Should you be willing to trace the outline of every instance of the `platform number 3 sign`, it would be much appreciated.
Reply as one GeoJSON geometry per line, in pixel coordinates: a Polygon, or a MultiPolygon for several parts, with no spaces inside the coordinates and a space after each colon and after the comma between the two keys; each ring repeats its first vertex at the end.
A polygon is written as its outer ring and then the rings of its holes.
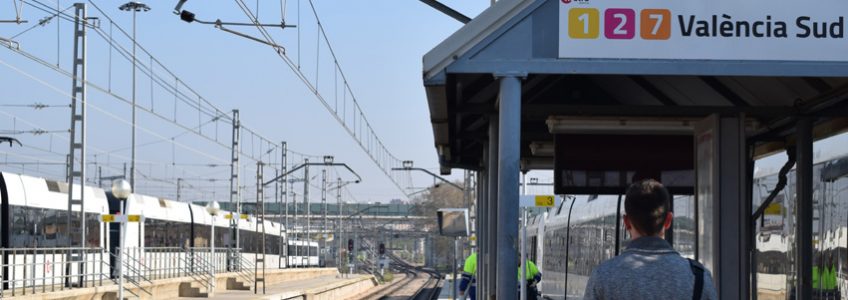
{"type": "Polygon", "coordinates": [[[554,196],[549,195],[546,195],[542,196],[536,196],[535,199],[535,206],[540,207],[554,207],[555,205],[555,200],[554,196]]]}
{"type": "Polygon", "coordinates": [[[666,40],[670,38],[671,28],[671,12],[666,9],[644,9],[639,12],[639,17],[637,21],[635,10],[626,8],[609,8],[604,10],[602,24],[600,10],[593,8],[571,8],[568,12],[568,36],[573,39],[599,39],[602,25],[605,39],[622,40],[635,39],[638,24],[639,38],[647,40],[666,40]]]}

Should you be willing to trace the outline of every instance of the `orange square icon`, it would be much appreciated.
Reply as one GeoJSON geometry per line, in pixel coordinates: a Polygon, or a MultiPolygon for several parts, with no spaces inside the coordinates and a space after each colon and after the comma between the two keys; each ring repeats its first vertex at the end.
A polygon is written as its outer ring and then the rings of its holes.
{"type": "Polygon", "coordinates": [[[640,14],[640,35],[643,39],[650,40],[666,40],[670,38],[672,20],[670,11],[666,9],[643,9],[640,14]]]}

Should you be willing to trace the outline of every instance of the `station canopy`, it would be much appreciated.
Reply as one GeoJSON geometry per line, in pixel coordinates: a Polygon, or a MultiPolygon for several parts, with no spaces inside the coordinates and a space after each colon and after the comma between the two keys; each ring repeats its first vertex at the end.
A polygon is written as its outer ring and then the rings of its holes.
{"type": "MultiPolygon", "coordinates": [[[[714,7],[658,0],[637,4],[623,0],[500,0],[423,56],[423,74],[436,146],[443,174],[452,168],[481,169],[485,163],[482,159],[489,135],[489,120],[497,120],[498,76],[522,77],[521,170],[546,169],[568,170],[568,175],[554,174],[562,180],[577,180],[588,186],[614,186],[641,171],[666,178],[690,178],[694,160],[692,127],[710,115],[742,116],[747,122],[749,144],[756,145],[755,158],[782,150],[793,141],[794,120],[799,116],[816,116],[815,139],[834,135],[846,128],[848,112],[848,39],[845,35],[844,12],[848,11],[848,3],[828,0],[824,4],[799,8],[794,2],[766,7],[726,0],[718,1],[714,7]]],[[[567,192],[590,192],[573,188],[567,192]]]]}

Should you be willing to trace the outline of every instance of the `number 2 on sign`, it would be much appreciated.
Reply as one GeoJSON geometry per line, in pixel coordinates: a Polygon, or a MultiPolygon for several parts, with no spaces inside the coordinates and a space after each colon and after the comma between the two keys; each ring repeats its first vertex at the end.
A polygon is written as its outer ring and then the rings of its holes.
{"type": "Polygon", "coordinates": [[[568,34],[570,38],[577,39],[597,39],[599,35],[599,27],[600,19],[598,10],[593,8],[574,8],[569,10],[568,27],[568,34]]]}
{"type": "Polygon", "coordinates": [[[609,39],[632,39],[635,35],[635,11],[631,9],[607,9],[605,12],[605,37],[609,39]]]}

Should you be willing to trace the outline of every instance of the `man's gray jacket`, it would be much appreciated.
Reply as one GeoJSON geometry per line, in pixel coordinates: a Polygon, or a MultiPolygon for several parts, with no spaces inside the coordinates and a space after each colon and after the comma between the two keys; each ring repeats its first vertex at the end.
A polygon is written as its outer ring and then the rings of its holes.
{"type": "MultiPolygon", "coordinates": [[[[627,248],[618,256],[602,263],[594,270],[587,284],[584,299],[693,299],[695,280],[695,276],[689,261],[681,256],[664,239],[657,237],[642,237],[630,242],[627,248]]],[[[705,300],[718,299],[710,272],[704,269],[703,291],[700,299],[705,300]]]]}

